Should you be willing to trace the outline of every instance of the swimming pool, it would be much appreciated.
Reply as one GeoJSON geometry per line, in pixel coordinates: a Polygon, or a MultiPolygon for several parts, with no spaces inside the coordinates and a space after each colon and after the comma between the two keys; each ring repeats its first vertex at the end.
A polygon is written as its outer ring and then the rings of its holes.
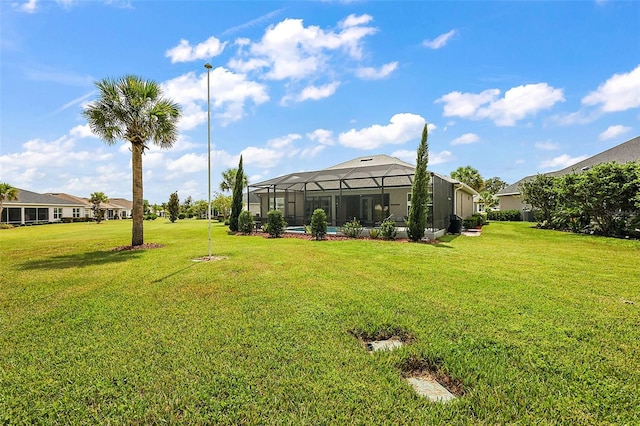
{"type": "MultiPolygon", "coordinates": [[[[297,226],[293,227],[287,227],[284,232],[295,233],[305,233],[305,229],[304,226],[297,226]]],[[[327,234],[336,234],[340,232],[340,228],[338,227],[332,226],[328,226],[327,229],[327,234]]]]}

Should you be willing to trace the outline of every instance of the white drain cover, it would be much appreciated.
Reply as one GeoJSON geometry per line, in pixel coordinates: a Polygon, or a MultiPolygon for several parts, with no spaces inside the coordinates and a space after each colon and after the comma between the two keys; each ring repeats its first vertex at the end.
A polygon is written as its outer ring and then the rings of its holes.
{"type": "Polygon", "coordinates": [[[402,346],[404,344],[400,340],[391,339],[387,340],[374,341],[367,343],[367,349],[372,352],[384,350],[392,350],[402,346]]]}
{"type": "Polygon", "coordinates": [[[436,381],[430,378],[422,377],[417,378],[411,377],[406,380],[411,384],[414,389],[420,396],[424,396],[435,402],[447,402],[455,399],[456,397],[436,381]]]}

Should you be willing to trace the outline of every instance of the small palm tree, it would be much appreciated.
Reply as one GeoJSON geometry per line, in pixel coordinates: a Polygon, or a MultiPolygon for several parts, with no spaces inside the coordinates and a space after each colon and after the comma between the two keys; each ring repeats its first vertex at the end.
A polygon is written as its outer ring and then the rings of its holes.
{"type": "MultiPolygon", "coordinates": [[[[236,177],[238,170],[237,168],[229,168],[221,173],[222,177],[222,180],[219,185],[220,190],[224,192],[230,191],[234,189],[236,177]]],[[[246,175],[247,174],[243,174],[242,185],[243,188],[248,185],[248,179],[246,175]]]]}
{"type": "Polygon", "coordinates": [[[17,200],[18,192],[17,188],[13,187],[10,184],[2,182],[4,183],[0,183],[0,216],[1,218],[4,207],[4,201],[10,201],[17,200]]]}
{"type": "Polygon", "coordinates": [[[105,210],[103,205],[109,202],[108,196],[102,192],[95,192],[90,195],[89,201],[92,205],[92,208],[95,220],[99,223],[104,219],[104,212],[105,210]]]}
{"type": "Polygon", "coordinates": [[[113,145],[120,140],[126,140],[131,144],[132,160],[133,199],[132,214],[132,247],[144,244],[143,229],[144,214],[143,207],[143,188],[142,155],[147,147],[147,142],[151,141],[162,148],[171,148],[177,139],[177,123],[181,114],[180,106],[168,99],[163,98],[161,89],[156,82],[142,79],[136,76],[129,75],[118,79],[104,79],[95,83],[99,93],[99,98],[87,106],[83,112],[92,132],[109,145],[113,145]]]}

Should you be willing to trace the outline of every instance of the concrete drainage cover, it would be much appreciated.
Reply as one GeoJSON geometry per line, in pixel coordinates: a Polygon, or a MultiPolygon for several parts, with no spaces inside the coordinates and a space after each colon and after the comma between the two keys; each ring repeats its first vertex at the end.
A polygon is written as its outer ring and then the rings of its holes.
{"type": "Polygon", "coordinates": [[[387,340],[380,340],[368,342],[366,344],[366,348],[371,352],[381,351],[388,350],[393,350],[402,346],[403,342],[399,340],[393,339],[387,340]]]}
{"type": "Polygon", "coordinates": [[[438,382],[430,377],[410,377],[406,379],[420,396],[426,397],[432,401],[445,403],[457,398],[438,382]]]}

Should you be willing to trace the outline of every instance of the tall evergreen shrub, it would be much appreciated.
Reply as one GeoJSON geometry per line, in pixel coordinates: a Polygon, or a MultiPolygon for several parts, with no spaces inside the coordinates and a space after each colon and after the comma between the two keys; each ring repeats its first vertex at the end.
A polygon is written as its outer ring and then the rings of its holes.
{"type": "Polygon", "coordinates": [[[411,205],[407,222],[407,234],[409,239],[415,242],[421,240],[424,236],[427,219],[427,207],[429,200],[429,176],[427,172],[428,160],[428,128],[427,123],[425,123],[420,144],[417,151],[417,155],[416,166],[412,188],[411,205]]]}
{"type": "Polygon", "coordinates": [[[231,214],[229,220],[229,227],[231,231],[236,232],[238,231],[238,219],[240,214],[242,210],[242,194],[244,178],[243,165],[243,159],[241,154],[239,164],[235,179],[233,191],[233,197],[232,201],[231,214]]]}

